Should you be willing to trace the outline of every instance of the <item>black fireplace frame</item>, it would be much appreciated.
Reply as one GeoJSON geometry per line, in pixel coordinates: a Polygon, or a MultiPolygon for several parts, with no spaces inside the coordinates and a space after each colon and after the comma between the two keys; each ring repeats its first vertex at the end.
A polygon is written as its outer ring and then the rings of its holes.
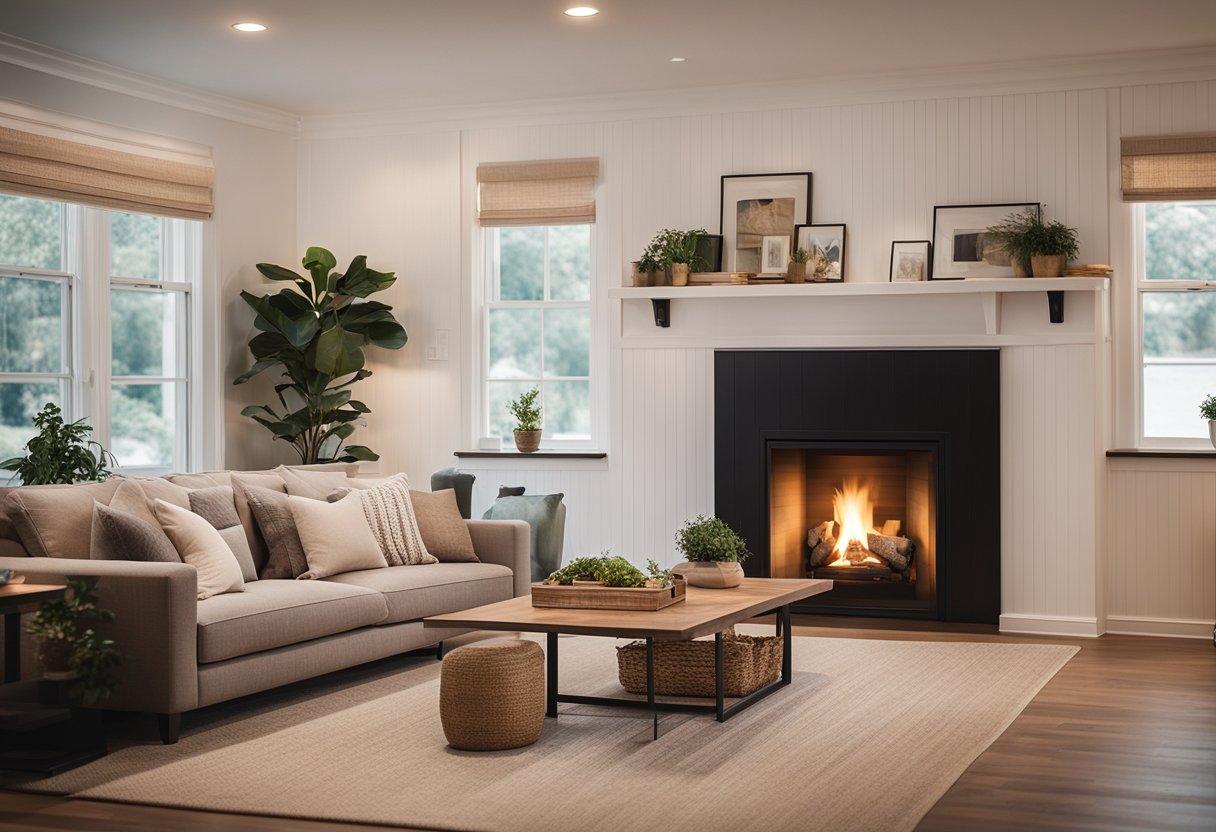
{"type": "MultiPolygon", "coordinates": [[[[949,499],[938,498],[939,521],[936,538],[939,566],[946,578],[938,587],[941,621],[998,624],[1000,604],[1000,350],[716,350],[714,365],[714,478],[715,512],[747,540],[754,555],[744,564],[747,575],[769,577],[768,526],[769,441],[810,436],[851,442],[877,436],[947,435],[937,470],[938,488],[946,488],[949,499]],[[869,401],[832,402],[843,378],[858,380],[877,394],[869,401]]],[[[844,612],[811,604],[800,604],[797,611],[844,612]]]]}

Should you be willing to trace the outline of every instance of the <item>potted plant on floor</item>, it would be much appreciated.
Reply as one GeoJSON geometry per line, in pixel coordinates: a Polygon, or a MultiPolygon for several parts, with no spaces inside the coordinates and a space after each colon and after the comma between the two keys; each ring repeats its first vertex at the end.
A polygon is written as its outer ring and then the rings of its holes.
{"type": "Polygon", "coordinates": [[[44,677],[53,680],[65,680],[73,682],[67,687],[68,702],[84,706],[94,706],[108,697],[117,684],[116,671],[121,659],[113,641],[100,636],[93,627],[98,623],[107,623],[114,620],[113,612],[99,607],[94,588],[90,582],[79,578],[69,578],[67,592],[61,600],[43,603],[27,622],[26,630],[38,641],[37,658],[44,677]]]}
{"type": "Polygon", "coordinates": [[[1211,443],[1216,447],[1216,395],[1209,395],[1200,405],[1200,411],[1201,417],[1207,420],[1209,428],[1209,435],[1211,443]]]}
{"type": "Polygon", "coordinates": [[[535,404],[539,394],[537,387],[523,393],[509,404],[509,409],[517,422],[513,434],[517,450],[522,453],[532,453],[538,450],[542,434],[542,409],[535,404]]]}
{"type": "Polygon", "coordinates": [[[698,515],[694,520],[686,522],[676,535],[677,548],[684,556],[687,562],[676,566],[672,571],[683,576],[689,585],[707,588],[728,588],[741,585],[744,575],[741,564],[750,554],[743,539],[720,518],[698,515]]]}
{"type": "Polygon", "coordinates": [[[88,437],[93,431],[82,418],[74,422],[63,422],[63,412],[49,401],[33,419],[39,434],[25,444],[25,456],[14,457],[0,462],[0,470],[13,471],[24,485],[65,485],[78,482],[95,482],[109,478],[110,472],[106,465],[115,463],[114,455],[88,437]]]}
{"type": "Polygon", "coordinates": [[[810,258],[810,253],[807,249],[801,248],[797,248],[791,253],[790,260],[785,279],[785,283],[796,284],[805,282],[807,265],[810,258]]]}

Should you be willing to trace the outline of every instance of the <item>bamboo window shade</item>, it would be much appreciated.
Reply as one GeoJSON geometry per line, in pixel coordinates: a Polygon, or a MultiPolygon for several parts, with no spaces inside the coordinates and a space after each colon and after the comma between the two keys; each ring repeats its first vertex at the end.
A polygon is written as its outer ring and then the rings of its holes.
{"type": "Polygon", "coordinates": [[[0,126],[0,192],[51,199],[147,214],[208,220],[213,212],[212,190],[214,170],[209,160],[185,154],[162,152],[130,145],[131,151],[80,142],[57,136],[0,126]]]}
{"type": "Polygon", "coordinates": [[[598,158],[571,159],[479,164],[477,170],[478,192],[478,220],[482,226],[551,225],[593,223],[596,217],[594,187],[599,174],[600,163],[598,158]]]}
{"type": "Polygon", "coordinates": [[[1122,138],[1121,143],[1122,183],[1123,201],[1128,202],[1177,201],[1216,199],[1216,133],[1202,134],[1122,138]]]}

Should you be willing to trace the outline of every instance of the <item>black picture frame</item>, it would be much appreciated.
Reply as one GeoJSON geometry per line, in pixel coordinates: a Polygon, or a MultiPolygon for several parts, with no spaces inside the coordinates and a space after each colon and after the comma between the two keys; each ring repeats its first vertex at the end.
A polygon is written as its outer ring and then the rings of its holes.
{"type": "Polygon", "coordinates": [[[923,282],[932,278],[933,244],[931,240],[892,240],[889,268],[889,282],[923,282]],[[895,254],[898,246],[909,246],[923,244],[925,248],[925,262],[923,275],[919,281],[895,281],[895,254]]]}
{"type": "Polygon", "coordinates": [[[843,223],[803,223],[795,226],[792,249],[805,248],[802,244],[802,229],[831,228],[840,228],[840,240],[839,277],[813,278],[810,272],[810,265],[809,261],[806,281],[823,283],[830,282],[844,282],[846,273],[847,241],[847,225],[843,223]]]}
{"type": "Polygon", "coordinates": [[[1009,203],[938,205],[934,206],[932,243],[935,254],[928,280],[953,280],[971,278],[1014,277],[1012,267],[997,267],[986,264],[972,268],[960,267],[954,258],[955,246],[953,242],[948,246],[943,245],[942,228],[951,229],[950,240],[954,241],[953,230],[959,227],[951,223],[951,219],[964,222],[969,231],[976,230],[998,224],[1007,216],[1021,209],[1033,208],[1041,219],[1042,206],[1040,202],[1009,203]]]}
{"type": "Polygon", "coordinates": [[[723,238],[721,234],[707,234],[698,234],[696,250],[697,256],[707,264],[702,271],[714,273],[722,271],[723,238]]]}
{"type": "MultiPolygon", "coordinates": [[[[757,199],[794,198],[796,202],[792,223],[788,231],[791,236],[795,232],[793,226],[812,222],[813,188],[813,174],[807,170],[794,172],[727,174],[721,175],[719,200],[720,214],[719,234],[722,238],[722,253],[721,268],[728,271],[747,271],[738,267],[735,231],[738,214],[734,211],[727,213],[728,191],[736,191],[729,204],[737,207],[739,199],[757,199]]],[[[787,232],[774,230],[773,234],[787,232]]]]}

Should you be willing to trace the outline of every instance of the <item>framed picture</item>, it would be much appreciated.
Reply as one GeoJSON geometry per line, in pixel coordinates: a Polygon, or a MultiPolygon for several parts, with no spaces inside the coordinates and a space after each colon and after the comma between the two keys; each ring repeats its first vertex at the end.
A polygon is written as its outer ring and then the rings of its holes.
{"type": "Polygon", "coordinates": [[[846,245],[846,224],[801,224],[796,227],[796,247],[805,250],[810,254],[806,266],[806,280],[812,282],[839,282],[844,280],[846,245]]]}
{"type": "Polygon", "coordinates": [[[760,274],[767,276],[786,274],[790,260],[790,246],[791,237],[786,235],[775,235],[762,237],[762,258],[760,274]]]}
{"type": "Polygon", "coordinates": [[[892,241],[889,282],[918,282],[925,281],[931,273],[932,265],[932,242],[927,240],[917,240],[913,241],[892,241]]]}
{"type": "Polygon", "coordinates": [[[704,263],[703,272],[722,272],[722,236],[718,234],[702,234],[697,237],[696,251],[698,256],[704,263]]]}
{"type": "Polygon", "coordinates": [[[781,236],[792,239],[795,225],[811,222],[812,176],[810,172],[722,175],[721,180],[721,209],[720,230],[723,240],[723,265],[724,271],[762,273],[763,238],[781,236]]]}
{"type": "Polygon", "coordinates": [[[936,254],[933,260],[930,279],[958,279],[980,277],[1011,277],[1015,274],[1004,246],[990,239],[986,232],[986,228],[998,224],[1010,214],[1032,209],[1037,213],[1041,210],[1040,203],[1007,203],[999,204],[934,206],[933,248],[936,254]]]}

